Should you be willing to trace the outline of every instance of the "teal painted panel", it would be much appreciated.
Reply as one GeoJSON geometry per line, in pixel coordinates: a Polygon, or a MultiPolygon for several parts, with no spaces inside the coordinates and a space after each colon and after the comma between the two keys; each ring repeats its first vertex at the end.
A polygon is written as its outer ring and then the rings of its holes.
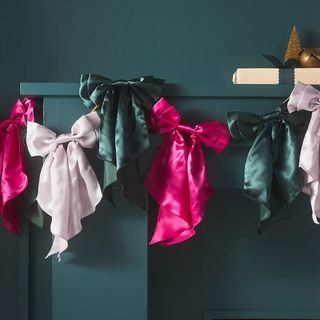
{"type": "Polygon", "coordinates": [[[23,246],[19,238],[15,235],[11,234],[7,231],[1,226],[0,229],[0,251],[2,255],[1,260],[2,261],[0,269],[2,274],[1,289],[0,309],[2,313],[0,316],[4,319],[20,320],[19,316],[22,316],[21,320],[24,320],[24,314],[20,314],[18,309],[15,306],[22,302],[22,307],[26,308],[25,301],[19,300],[25,298],[25,293],[24,288],[20,288],[19,279],[21,277],[21,273],[19,269],[19,263],[22,246],[23,246]],[[23,289],[21,298],[19,295],[19,290],[23,289]]]}
{"type": "MultiPolygon", "coordinates": [[[[28,254],[29,275],[28,284],[29,284],[28,291],[28,304],[29,314],[25,315],[26,319],[31,320],[51,320],[52,310],[52,268],[50,259],[45,260],[45,257],[51,245],[51,235],[49,231],[43,230],[29,223],[29,246],[27,254],[28,254]]],[[[24,260],[23,264],[26,264],[24,260]]]]}
{"type": "MultiPolygon", "coordinates": [[[[292,217],[273,224],[266,235],[258,236],[256,230],[259,209],[257,204],[244,197],[240,190],[217,190],[215,195],[206,206],[204,222],[197,228],[197,235],[185,243],[170,247],[153,246],[149,248],[149,270],[150,320],[199,319],[225,319],[212,316],[227,314],[234,310],[232,319],[243,319],[247,310],[257,310],[256,319],[265,319],[264,313],[274,319],[280,319],[285,312],[289,312],[309,310],[315,320],[315,313],[320,319],[319,300],[320,289],[318,285],[320,278],[318,268],[320,261],[318,246],[320,239],[320,234],[317,226],[313,224],[307,196],[302,195],[289,207],[292,217]],[[202,317],[204,310],[213,310],[207,314],[213,317],[202,317]]],[[[153,230],[157,207],[152,203],[149,208],[150,234],[153,230]]]]}

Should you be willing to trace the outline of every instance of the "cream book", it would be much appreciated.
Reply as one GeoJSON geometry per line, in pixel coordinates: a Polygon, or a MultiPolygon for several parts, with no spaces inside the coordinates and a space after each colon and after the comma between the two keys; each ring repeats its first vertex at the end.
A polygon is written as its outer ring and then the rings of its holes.
{"type": "Polygon", "coordinates": [[[274,84],[297,83],[298,81],[302,82],[306,84],[320,84],[320,68],[298,68],[290,69],[268,68],[238,68],[234,74],[232,80],[234,84],[274,84]]]}

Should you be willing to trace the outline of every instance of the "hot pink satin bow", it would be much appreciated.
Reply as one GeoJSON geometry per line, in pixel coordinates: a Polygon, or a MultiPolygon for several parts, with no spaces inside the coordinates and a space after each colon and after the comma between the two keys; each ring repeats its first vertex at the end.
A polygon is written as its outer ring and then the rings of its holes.
{"type": "Polygon", "coordinates": [[[0,163],[1,185],[0,214],[3,219],[3,226],[9,231],[15,234],[19,234],[21,229],[20,222],[20,216],[17,208],[14,199],[25,190],[28,184],[28,179],[25,173],[24,156],[24,148],[20,138],[21,128],[22,126],[26,126],[27,121],[34,121],[34,101],[26,99],[22,102],[18,99],[14,106],[9,119],[3,121],[0,125],[0,163]]]}
{"type": "Polygon", "coordinates": [[[52,131],[40,124],[29,122],[27,128],[27,145],[31,156],[48,156],[45,160],[40,174],[37,200],[41,208],[52,217],[51,227],[51,231],[54,236],[53,244],[46,258],[56,253],[60,262],[60,254],[68,248],[68,240],[75,236],[82,230],[81,219],[93,213],[97,204],[99,203],[102,197],[102,193],[95,174],[86,157],[82,148],[93,148],[98,138],[98,133],[100,122],[99,116],[95,111],[79,118],[73,125],[69,134],[62,134],[58,136],[52,131]],[[63,144],[68,144],[66,151],[63,144]]]}
{"type": "Polygon", "coordinates": [[[291,94],[287,107],[289,112],[304,110],[311,111],[312,115],[304,138],[301,150],[299,162],[299,167],[303,169],[304,177],[304,192],[310,195],[310,199],[312,210],[313,221],[317,224],[319,224],[318,220],[320,217],[320,191],[319,187],[320,177],[320,104],[320,92],[311,86],[298,82],[295,86],[291,94]]]}
{"type": "Polygon", "coordinates": [[[206,122],[192,127],[188,125],[180,124],[181,117],[177,110],[162,97],[154,106],[151,112],[150,126],[158,133],[164,133],[168,135],[159,148],[145,181],[145,186],[160,206],[157,223],[150,245],[159,242],[166,246],[178,243],[186,240],[195,234],[195,227],[201,222],[205,205],[214,192],[207,178],[205,160],[201,144],[213,149],[218,153],[222,152],[227,146],[231,137],[226,124],[219,122],[206,122]],[[189,142],[185,141],[185,134],[190,134],[189,142]]]}

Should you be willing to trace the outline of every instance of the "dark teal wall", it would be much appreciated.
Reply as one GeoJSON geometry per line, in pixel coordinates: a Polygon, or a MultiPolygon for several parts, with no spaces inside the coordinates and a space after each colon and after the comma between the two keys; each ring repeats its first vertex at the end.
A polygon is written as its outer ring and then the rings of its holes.
{"type": "MultiPolygon", "coordinates": [[[[320,46],[320,30],[318,17],[320,6],[318,1],[244,1],[177,1],[154,1],[142,0],[138,1],[96,0],[91,1],[77,0],[62,1],[36,0],[14,0],[0,2],[0,33],[1,37],[0,60],[0,109],[3,116],[7,116],[12,104],[19,92],[18,83],[22,81],[77,81],[81,72],[95,72],[115,77],[131,77],[144,74],[153,74],[166,79],[171,82],[202,82],[230,83],[233,70],[238,66],[270,66],[259,53],[271,53],[281,56],[285,49],[289,33],[292,25],[297,25],[303,45],[320,46]]],[[[19,240],[1,230],[0,235],[1,262],[0,271],[5,277],[0,288],[0,307],[3,319],[16,320],[18,315],[17,296],[19,289],[17,272],[19,264],[19,240]]],[[[42,260],[38,258],[36,266],[43,272],[48,269],[41,269],[42,260]]],[[[39,235],[34,231],[34,239],[43,239],[39,235]]],[[[41,252],[42,248],[34,247],[41,252]]]]}
{"type": "MultiPolygon", "coordinates": [[[[23,37],[21,33],[24,8],[24,1],[16,0],[11,1],[1,1],[0,4],[0,90],[0,120],[9,115],[12,106],[19,92],[19,79],[25,75],[22,60],[26,51],[24,47],[23,37]]],[[[0,253],[1,257],[0,272],[1,276],[0,295],[0,307],[1,313],[0,318],[6,320],[17,320],[20,313],[19,306],[20,301],[19,296],[19,290],[21,292],[19,267],[20,263],[20,248],[22,244],[20,239],[8,233],[2,227],[0,230],[0,253]]]]}
{"type": "Polygon", "coordinates": [[[58,81],[75,81],[81,72],[94,72],[125,78],[142,74],[154,74],[173,82],[186,81],[189,77],[191,82],[230,82],[232,73],[236,66],[270,66],[259,53],[271,53],[282,56],[293,24],[297,25],[303,44],[320,46],[320,36],[317,14],[320,4],[316,1],[263,1],[245,0],[241,1],[181,0],[148,1],[144,0],[131,1],[101,0],[86,1],[72,0],[66,1],[30,0],[26,9],[24,32],[28,48],[26,57],[27,73],[23,80],[58,81]]]}

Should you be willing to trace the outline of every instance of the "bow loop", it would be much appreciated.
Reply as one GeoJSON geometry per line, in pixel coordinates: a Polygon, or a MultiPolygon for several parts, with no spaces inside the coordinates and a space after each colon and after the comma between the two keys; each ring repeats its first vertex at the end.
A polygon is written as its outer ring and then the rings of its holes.
{"type": "Polygon", "coordinates": [[[35,104],[33,100],[27,99],[25,99],[22,103],[22,101],[18,99],[15,104],[12,110],[9,118],[3,121],[0,125],[0,130],[4,130],[9,128],[11,124],[12,125],[15,125],[26,126],[27,122],[30,121],[34,121],[34,106],[35,104]]]}
{"type": "Polygon", "coordinates": [[[291,113],[295,111],[306,110],[311,112],[319,109],[320,105],[320,92],[316,89],[310,85],[306,85],[298,81],[290,95],[287,107],[289,112],[291,113]]]}
{"type": "Polygon", "coordinates": [[[29,121],[34,121],[34,108],[35,104],[34,101],[26,98],[23,102],[21,100],[17,100],[17,101],[10,115],[10,120],[11,120],[20,125],[27,125],[28,120],[29,121]]]}
{"type": "Polygon", "coordinates": [[[167,136],[162,143],[158,151],[145,180],[145,184],[148,190],[159,204],[158,220],[155,231],[149,244],[160,242],[163,245],[172,245],[187,240],[195,234],[195,228],[202,220],[205,205],[212,195],[213,191],[207,177],[205,161],[201,143],[213,149],[218,153],[228,146],[230,136],[228,131],[226,125],[218,122],[208,122],[198,125],[194,128],[188,125],[180,124],[181,117],[175,108],[162,98],[154,106],[151,114],[153,115],[152,126],[159,133],[167,133],[167,136]],[[188,133],[191,138],[188,144],[185,139],[188,133]]]}
{"type": "Polygon", "coordinates": [[[212,122],[205,122],[201,124],[196,126],[195,129],[197,135],[202,143],[208,147],[213,149],[218,155],[225,149],[229,142],[230,136],[227,125],[223,123],[216,121],[212,122]]]}
{"type": "Polygon", "coordinates": [[[49,154],[55,143],[57,137],[56,133],[45,127],[37,123],[33,122],[28,122],[28,127],[26,141],[29,152],[32,157],[37,156],[41,156],[43,157],[49,154]]]}
{"type": "Polygon", "coordinates": [[[71,133],[65,134],[61,134],[57,137],[56,133],[46,127],[34,122],[28,122],[27,141],[29,152],[31,156],[40,156],[44,157],[45,155],[49,154],[51,150],[55,149],[57,145],[71,142],[72,141],[77,141],[82,147],[92,149],[94,146],[98,138],[98,130],[100,122],[99,117],[96,113],[93,112],[85,116],[80,117],[74,124],[71,129],[71,133]]]}
{"type": "Polygon", "coordinates": [[[163,80],[150,77],[143,77],[136,79],[128,80],[113,80],[98,75],[90,74],[81,76],[79,93],[82,100],[86,107],[91,108],[97,105],[101,107],[100,112],[101,120],[98,157],[104,161],[104,195],[113,203],[112,186],[116,181],[120,182],[123,188],[123,194],[128,198],[131,203],[143,208],[145,207],[145,195],[141,180],[138,162],[139,156],[150,147],[149,136],[145,118],[151,108],[158,99],[162,89],[163,84],[163,80]]]}
{"type": "Polygon", "coordinates": [[[161,134],[170,132],[176,129],[179,125],[181,121],[181,117],[175,108],[171,105],[162,97],[154,106],[151,111],[150,116],[150,127],[156,132],[161,134]]]}
{"type": "Polygon", "coordinates": [[[112,90],[111,80],[105,77],[99,75],[91,74],[85,74],[80,76],[80,83],[79,94],[85,106],[89,109],[93,108],[94,106],[98,106],[102,104],[108,90],[112,90]]]}
{"type": "Polygon", "coordinates": [[[245,139],[249,139],[253,137],[260,126],[264,124],[265,120],[262,116],[250,113],[244,112],[227,112],[227,120],[230,133],[233,139],[237,141],[245,139]]]}
{"type": "Polygon", "coordinates": [[[82,230],[81,219],[93,213],[102,196],[101,190],[95,174],[86,157],[82,147],[87,148],[93,148],[98,138],[98,132],[100,121],[98,114],[93,111],[77,120],[73,126],[70,134],[62,134],[57,137],[55,133],[49,129],[39,124],[28,122],[27,135],[27,145],[31,156],[47,156],[43,164],[40,175],[39,181],[37,201],[39,205],[46,213],[52,217],[51,227],[51,231],[54,236],[54,240],[50,251],[47,256],[57,253],[60,261],[60,255],[68,246],[68,241],[82,230]],[[67,143],[67,151],[63,145],[67,143]]]}
{"type": "Polygon", "coordinates": [[[78,142],[82,147],[92,149],[95,145],[99,137],[99,132],[100,120],[98,114],[93,112],[94,113],[90,113],[86,116],[81,117],[72,127],[71,130],[72,135],[70,140],[74,140],[78,142]]]}

